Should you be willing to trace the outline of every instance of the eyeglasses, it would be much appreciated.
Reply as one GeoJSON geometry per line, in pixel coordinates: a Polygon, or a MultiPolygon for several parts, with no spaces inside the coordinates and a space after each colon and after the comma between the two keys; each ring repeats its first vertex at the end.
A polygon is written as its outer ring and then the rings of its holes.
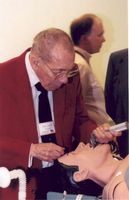
{"type": "MultiPolygon", "coordinates": [[[[50,68],[48,64],[46,63],[45,62],[45,66],[52,72],[56,79],[57,78],[61,78],[65,76],[68,78],[70,78],[78,74],[79,72],[78,66],[75,64],[74,63],[74,67],[70,70],[69,71],[64,69],[54,69],[50,68]]],[[[43,61],[42,57],[40,55],[39,58],[43,61]]]]}
{"type": "Polygon", "coordinates": [[[79,70],[77,66],[75,65],[72,69],[68,71],[63,69],[51,69],[47,64],[47,66],[55,76],[57,78],[61,78],[65,76],[68,78],[70,78],[78,74],[79,70]]]}

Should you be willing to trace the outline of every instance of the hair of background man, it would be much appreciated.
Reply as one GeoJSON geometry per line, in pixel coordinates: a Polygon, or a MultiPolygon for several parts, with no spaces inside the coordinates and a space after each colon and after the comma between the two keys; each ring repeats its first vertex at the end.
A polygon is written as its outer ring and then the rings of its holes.
{"type": "Polygon", "coordinates": [[[82,35],[89,35],[91,33],[92,27],[94,23],[94,20],[98,18],[96,15],[92,14],[84,14],[84,15],[72,21],[71,25],[70,26],[70,31],[71,37],[73,41],[74,44],[77,45],[79,44],[80,39],[82,35]]]}

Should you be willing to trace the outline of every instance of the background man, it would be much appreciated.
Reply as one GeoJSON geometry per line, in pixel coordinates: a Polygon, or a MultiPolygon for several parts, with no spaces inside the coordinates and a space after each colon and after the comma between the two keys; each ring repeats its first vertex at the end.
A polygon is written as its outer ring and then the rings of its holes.
{"type": "Polygon", "coordinates": [[[72,21],[70,28],[71,37],[75,46],[75,53],[76,51],[75,62],[80,65],[79,66],[80,75],[82,87],[82,90],[86,108],[89,115],[97,124],[101,124],[109,121],[109,117],[105,109],[105,102],[103,90],[102,86],[100,84],[96,78],[94,74],[90,65],[90,61],[91,55],[92,54],[99,52],[102,46],[102,45],[105,41],[104,34],[104,30],[103,26],[102,21],[100,18],[93,14],[85,14],[72,21]]]}

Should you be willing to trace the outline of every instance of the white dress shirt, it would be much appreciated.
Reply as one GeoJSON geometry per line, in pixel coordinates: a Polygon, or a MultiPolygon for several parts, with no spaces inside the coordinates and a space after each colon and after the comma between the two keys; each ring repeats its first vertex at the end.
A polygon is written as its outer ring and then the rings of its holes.
{"type": "MultiPolygon", "coordinates": [[[[29,79],[31,87],[33,100],[35,113],[36,119],[36,123],[37,127],[38,137],[39,143],[43,143],[42,142],[40,134],[39,127],[38,110],[38,98],[41,92],[37,90],[35,86],[36,84],[36,83],[40,82],[39,79],[32,68],[32,67],[29,60],[29,56],[30,52],[27,52],[26,56],[25,57],[25,61],[27,72],[29,79]]],[[[53,100],[52,91],[48,91],[48,96],[51,110],[52,118],[53,122],[54,122],[53,105],[53,100]]],[[[53,165],[53,163],[49,163],[49,162],[44,161],[42,162],[43,164],[43,168],[48,167],[53,165]]],[[[28,166],[30,167],[32,164],[32,159],[33,158],[29,157],[29,162],[28,166]]]]}

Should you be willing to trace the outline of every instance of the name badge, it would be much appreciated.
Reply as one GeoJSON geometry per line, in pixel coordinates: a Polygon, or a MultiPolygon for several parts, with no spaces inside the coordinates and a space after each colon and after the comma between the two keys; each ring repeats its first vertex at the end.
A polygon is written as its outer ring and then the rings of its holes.
{"type": "Polygon", "coordinates": [[[39,128],[40,136],[45,135],[49,135],[50,134],[55,133],[55,127],[53,121],[48,122],[40,123],[39,124],[39,128]]]}

